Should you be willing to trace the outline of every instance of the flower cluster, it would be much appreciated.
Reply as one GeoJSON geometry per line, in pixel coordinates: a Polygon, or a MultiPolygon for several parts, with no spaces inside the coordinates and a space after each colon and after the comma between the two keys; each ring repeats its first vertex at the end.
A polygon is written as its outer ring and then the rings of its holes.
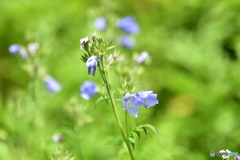
{"type": "Polygon", "coordinates": [[[16,44],[14,44],[9,47],[9,50],[10,54],[14,55],[19,53],[20,54],[22,59],[24,60],[28,58],[28,53],[33,54],[35,54],[38,48],[39,48],[39,44],[37,43],[31,43],[26,47],[16,44]]]}
{"type": "MultiPolygon", "coordinates": [[[[86,52],[85,54],[81,56],[81,60],[86,63],[86,65],[88,68],[88,74],[94,76],[96,75],[96,71],[98,67],[102,68],[101,67],[98,63],[99,59],[103,56],[104,52],[108,50],[113,48],[115,46],[111,46],[112,41],[110,40],[106,40],[105,42],[102,38],[98,38],[94,33],[91,37],[91,41],[88,37],[81,39],[80,40],[80,49],[84,49],[86,52]]],[[[107,61],[107,57],[105,57],[107,61]]]]}
{"type": "Polygon", "coordinates": [[[157,95],[158,94],[153,94],[153,92],[151,91],[140,91],[135,94],[127,93],[125,95],[122,99],[123,109],[127,110],[127,111],[135,117],[138,117],[138,110],[139,110],[138,106],[142,105],[146,107],[147,108],[151,107],[157,104],[158,104],[157,95]]]}
{"type": "MultiPolygon", "coordinates": [[[[85,62],[88,69],[88,74],[91,75],[95,76],[96,75],[96,71],[98,67],[101,73],[101,76],[103,76],[104,72],[108,70],[108,68],[115,58],[116,61],[117,57],[119,57],[117,53],[107,56],[106,55],[104,51],[105,51],[112,47],[110,46],[111,42],[107,42],[100,38],[97,38],[94,34],[92,37],[92,41],[89,40],[88,37],[84,38],[80,40],[81,44],[80,44],[82,49],[84,49],[87,53],[84,54],[81,59],[85,62]],[[106,64],[103,63],[108,63],[106,64]]],[[[130,94],[133,92],[134,88],[132,83],[125,82],[121,87],[123,87],[119,89],[122,94],[126,93],[124,97],[122,99],[123,109],[127,110],[129,113],[136,117],[138,116],[138,110],[139,110],[138,106],[142,105],[148,108],[158,104],[157,95],[152,93],[154,92],[150,91],[142,91],[138,92],[135,94],[130,94]]],[[[80,88],[81,92],[80,96],[85,99],[88,100],[97,93],[97,89],[95,83],[90,81],[85,81],[83,85],[80,88]]],[[[147,52],[143,52],[135,59],[136,63],[143,63],[149,56],[147,52]]],[[[103,77],[105,81],[106,83],[106,77],[103,77]]]]}
{"type": "MultiPolygon", "coordinates": [[[[29,73],[31,75],[35,75],[39,76],[38,73],[38,71],[36,69],[38,64],[35,64],[33,60],[33,59],[37,58],[37,56],[36,54],[39,48],[39,44],[37,43],[31,43],[26,46],[28,47],[21,46],[23,45],[14,44],[10,46],[9,45],[9,50],[10,54],[14,55],[19,54],[20,54],[22,59],[24,59],[24,60],[28,58],[28,56],[32,56],[34,58],[30,58],[30,62],[26,61],[26,65],[24,66],[28,66],[23,69],[26,69],[29,73]]],[[[52,77],[47,75],[44,73],[39,77],[44,81],[45,85],[45,86],[50,93],[53,94],[60,91],[62,88],[60,83],[52,77]]],[[[32,76],[35,78],[38,78],[34,76],[32,76]]]]}

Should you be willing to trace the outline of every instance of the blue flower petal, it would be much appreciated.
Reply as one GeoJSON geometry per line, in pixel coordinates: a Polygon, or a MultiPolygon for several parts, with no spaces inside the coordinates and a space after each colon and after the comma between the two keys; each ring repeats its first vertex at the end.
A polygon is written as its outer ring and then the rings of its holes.
{"type": "Polygon", "coordinates": [[[138,57],[136,61],[138,62],[136,63],[142,63],[143,62],[149,57],[148,52],[142,52],[138,57]]]}
{"type": "Polygon", "coordinates": [[[137,34],[139,31],[139,27],[137,23],[136,22],[135,18],[131,16],[127,16],[129,17],[125,17],[119,20],[118,23],[118,27],[123,31],[127,33],[133,34],[137,34]]]}
{"type": "Polygon", "coordinates": [[[143,105],[147,108],[151,107],[157,104],[158,104],[157,95],[158,94],[153,94],[153,92],[151,91],[139,91],[141,92],[137,92],[136,95],[141,101],[141,105],[143,105]]]}
{"type": "Polygon", "coordinates": [[[97,18],[94,23],[95,27],[99,30],[104,30],[106,27],[107,23],[105,18],[99,17],[101,18],[97,18]]]}
{"type": "Polygon", "coordinates": [[[96,70],[98,62],[98,57],[96,56],[92,56],[87,60],[86,65],[88,68],[88,74],[92,74],[94,77],[96,74],[96,70]],[[93,68],[93,72],[92,70],[93,68]]]}
{"type": "Polygon", "coordinates": [[[91,81],[85,81],[81,87],[80,85],[80,89],[82,93],[81,92],[81,97],[87,100],[88,100],[98,92],[97,87],[95,83],[91,81]]]}
{"type": "Polygon", "coordinates": [[[127,110],[127,111],[135,117],[139,116],[138,115],[138,106],[142,104],[141,103],[139,100],[134,94],[126,93],[124,97],[122,99],[123,109],[127,110]]]}
{"type": "Polygon", "coordinates": [[[20,53],[23,60],[24,60],[28,58],[28,55],[26,51],[24,51],[20,53]]]}
{"type": "Polygon", "coordinates": [[[120,37],[120,42],[122,46],[129,49],[134,47],[135,45],[135,40],[130,36],[125,35],[125,36],[120,37]]]}
{"type": "Polygon", "coordinates": [[[20,46],[16,44],[14,44],[9,47],[9,52],[12,54],[17,54],[20,50],[20,46]]]}
{"type": "Polygon", "coordinates": [[[45,85],[49,92],[53,94],[54,93],[59,92],[61,90],[61,86],[59,82],[57,81],[52,77],[48,76],[45,80],[45,85]]]}

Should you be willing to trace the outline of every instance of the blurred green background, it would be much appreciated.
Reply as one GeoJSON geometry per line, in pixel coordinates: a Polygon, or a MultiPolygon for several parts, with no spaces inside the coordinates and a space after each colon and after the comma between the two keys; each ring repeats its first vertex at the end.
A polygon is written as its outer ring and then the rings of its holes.
{"type": "MultiPolygon", "coordinates": [[[[159,104],[149,109],[140,108],[139,117],[130,119],[137,125],[149,123],[157,128],[161,137],[160,142],[155,135],[151,138],[143,135],[135,148],[136,160],[148,159],[185,160],[195,159],[199,160],[212,159],[221,159],[221,157],[209,157],[210,151],[218,151],[224,149],[228,149],[233,152],[240,152],[239,108],[240,104],[240,66],[239,62],[240,40],[240,0],[221,0],[217,1],[201,0],[187,0],[183,1],[163,0],[133,0],[129,1],[125,0],[116,2],[109,1],[57,0],[52,1],[42,0],[38,1],[26,0],[0,0],[0,7],[0,138],[0,160],[29,160],[58,159],[55,157],[74,157],[78,160],[114,160],[128,158],[122,147],[117,145],[119,133],[111,108],[107,103],[101,102],[95,110],[94,103],[101,94],[96,95],[89,101],[83,99],[79,96],[80,92],[79,87],[86,80],[95,81],[101,88],[101,81],[99,73],[96,77],[87,75],[87,68],[79,58],[84,52],[79,49],[79,39],[90,36],[95,29],[93,24],[96,17],[105,17],[109,23],[105,32],[97,31],[97,34],[105,38],[115,39],[114,44],[124,56],[130,59],[134,52],[148,51],[152,59],[152,63],[146,67],[143,73],[136,78],[137,91],[146,90],[152,90],[158,94],[159,104]],[[38,81],[38,98],[35,102],[31,96],[32,77],[23,69],[24,61],[17,56],[10,55],[7,48],[12,44],[19,44],[26,45],[33,42],[39,42],[42,56],[41,67],[62,84],[62,91],[54,95],[48,94],[42,81],[38,81]],[[130,15],[135,16],[141,31],[136,37],[136,46],[129,50],[122,48],[118,43],[117,38],[122,34],[116,26],[117,19],[130,15]],[[50,138],[57,133],[64,134],[64,139],[59,143],[53,143],[50,138]]],[[[117,75],[113,73],[110,77],[115,80],[113,89],[117,91],[118,79],[117,75]]],[[[119,101],[118,105],[120,114],[124,114],[119,101]]]]}

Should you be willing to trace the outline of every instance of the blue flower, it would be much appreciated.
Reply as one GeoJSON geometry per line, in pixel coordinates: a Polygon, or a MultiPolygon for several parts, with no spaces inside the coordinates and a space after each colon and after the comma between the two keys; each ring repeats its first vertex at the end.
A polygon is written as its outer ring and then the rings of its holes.
{"type": "Polygon", "coordinates": [[[122,99],[123,109],[127,110],[127,111],[135,117],[139,116],[138,115],[138,106],[141,105],[141,101],[136,95],[128,93],[126,93],[124,97],[122,99]]]}
{"type": "Polygon", "coordinates": [[[135,41],[132,37],[128,36],[124,35],[126,36],[122,36],[120,39],[120,42],[122,46],[129,49],[134,47],[135,45],[135,41]]]}
{"type": "Polygon", "coordinates": [[[127,93],[125,95],[122,99],[123,109],[127,110],[127,111],[135,117],[139,116],[138,115],[138,106],[143,105],[147,108],[148,108],[155,105],[156,104],[158,104],[157,95],[158,94],[153,94],[153,92],[151,91],[140,91],[135,94],[127,93]]]}
{"type": "Polygon", "coordinates": [[[20,50],[20,46],[16,44],[14,44],[9,47],[9,52],[12,54],[17,54],[20,50]]]}
{"type": "Polygon", "coordinates": [[[127,16],[129,17],[125,17],[119,20],[118,21],[118,27],[123,31],[127,33],[133,34],[137,34],[139,31],[139,27],[135,20],[135,18],[131,16],[127,16]]]}
{"type": "Polygon", "coordinates": [[[149,57],[148,52],[142,52],[138,57],[136,61],[138,62],[136,63],[142,63],[143,62],[149,57]]]}
{"type": "Polygon", "coordinates": [[[24,60],[28,58],[28,55],[26,51],[24,50],[20,52],[20,54],[22,58],[23,60],[24,58],[24,60]]]}
{"type": "Polygon", "coordinates": [[[105,18],[99,17],[101,18],[97,18],[94,23],[95,27],[99,30],[104,30],[106,27],[107,23],[105,18]]]}
{"type": "Polygon", "coordinates": [[[88,100],[98,92],[96,91],[98,91],[95,83],[91,81],[85,81],[83,85],[79,87],[81,88],[80,89],[82,93],[80,94],[82,98],[86,99],[87,100],[88,100]]]}
{"type": "Polygon", "coordinates": [[[96,74],[96,70],[98,61],[98,57],[96,56],[92,56],[87,60],[86,65],[88,68],[88,74],[92,74],[94,77],[96,74]],[[93,68],[93,72],[92,70],[93,68]]]}
{"type": "Polygon", "coordinates": [[[151,91],[139,91],[141,92],[137,92],[136,95],[141,101],[141,105],[143,105],[147,108],[148,108],[157,104],[158,104],[157,95],[158,94],[153,94],[153,92],[151,91]]]}
{"type": "Polygon", "coordinates": [[[84,45],[89,41],[89,38],[87,36],[86,38],[80,39],[80,49],[84,49],[84,45]]]}
{"type": "Polygon", "coordinates": [[[59,82],[54,79],[53,77],[47,76],[45,79],[45,85],[49,92],[53,94],[54,93],[59,92],[61,90],[61,86],[59,82]]]}

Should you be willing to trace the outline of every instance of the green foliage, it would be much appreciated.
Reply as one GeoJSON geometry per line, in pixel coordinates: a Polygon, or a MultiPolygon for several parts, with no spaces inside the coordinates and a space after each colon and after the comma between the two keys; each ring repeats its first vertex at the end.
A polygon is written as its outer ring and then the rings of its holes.
{"type": "Polygon", "coordinates": [[[146,129],[148,128],[152,130],[157,136],[160,140],[160,136],[159,133],[156,129],[156,128],[149,124],[144,124],[146,125],[141,125],[135,128],[130,134],[128,138],[129,139],[131,143],[133,148],[135,147],[136,139],[138,138],[140,141],[141,133],[142,132],[144,132],[147,136],[148,134],[151,135],[149,131],[146,129]]]}
{"type": "Polygon", "coordinates": [[[98,103],[103,100],[108,100],[110,98],[107,96],[102,96],[98,98],[95,104],[95,108],[96,108],[98,103]]]}
{"type": "Polygon", "coordinates": [[[82,55],[81,54],[81,59],[85,64],[86,62],[90,56],[89,54],[85,53],[82,55]]]}
{"type": "Polygon", "coordinates": [[[65,152],[65,153],[59,150],[57,151],[56,152],[56,153],[50,157],[50,160],[75,160],[74,156],[73,158],[72,156],[69,152],[65,152]]]}

